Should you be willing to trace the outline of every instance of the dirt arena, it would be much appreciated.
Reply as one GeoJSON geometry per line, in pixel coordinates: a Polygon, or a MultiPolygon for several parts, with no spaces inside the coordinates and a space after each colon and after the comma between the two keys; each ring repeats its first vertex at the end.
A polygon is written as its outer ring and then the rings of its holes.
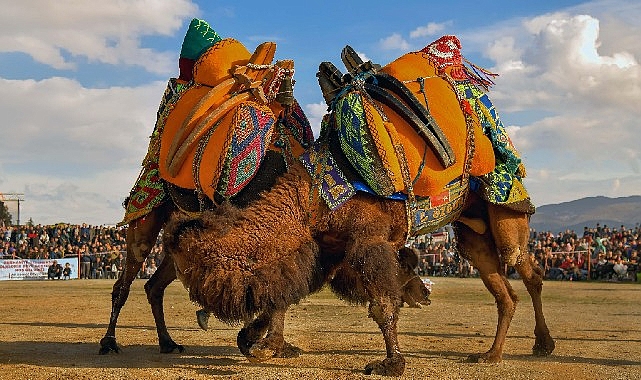
{"type": "MultiPolygon", "coordinates": [[[[209,331],[200,331],[195,320],[196,306],[189,302],[186,291],[177,281],[168,288],[165,306],[168,327],[175,340],[187,348],[183,354],[160,354],[152,316],[144,295],[143,280],[135,281],[129,300],[120,317],[117,337],[122,349],[120,354],[98,355],[99,341],[105,332],[109,316],[112,280],[74,280],[70,281],[0,281],[0,379],[309,379],[352,379],[381,377],[363,375],[362,370],[369,361],[384,358],[384,347],[382,337],[374,322],[367,318],[366,308],[347,304],[325,290],[305,300],[291,309],[286,319],[286,339],[305,351],[300,358],[280,359],[261,364],[250,364],[234,346],[238,326],[229,326],[211,319],[209,331]]],[[[495,328],[496,314],[494,301],[478,279],[434,278],[435,283],[431,306],[421,309],[403,308],[399,325],[400,343],[407,360],[405,379],[641,379],[641,285],[625,283],[547,282],[544,286],[544,308],[549,326],[557,345],[552,357],[540,358],[531,356],[534,324],[530,300],[521,282],[513,281],[521,300],[508,335],[503,362],[499,364],[474,364],[464,361],[469,354],[485,351],[491,346],[495,328]]]]}

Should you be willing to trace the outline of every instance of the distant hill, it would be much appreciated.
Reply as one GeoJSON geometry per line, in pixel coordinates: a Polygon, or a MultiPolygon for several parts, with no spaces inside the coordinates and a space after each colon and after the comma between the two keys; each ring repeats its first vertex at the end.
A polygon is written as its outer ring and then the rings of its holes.
{"type": "Polygon", "coordinates": [[[641,222],[641,196],[635,196],[612,198],[601,196],[584,198],[573,201],[537,207],[536,212],[531,218],[530,226],[537,231],[551,231],[555,233],[569,229],[581,234],[585,226],[592,228],[599,222],[601,226],[606,225],[611,228],[619,228],[622,224],[627,228],[633,228],[641,222]]]}

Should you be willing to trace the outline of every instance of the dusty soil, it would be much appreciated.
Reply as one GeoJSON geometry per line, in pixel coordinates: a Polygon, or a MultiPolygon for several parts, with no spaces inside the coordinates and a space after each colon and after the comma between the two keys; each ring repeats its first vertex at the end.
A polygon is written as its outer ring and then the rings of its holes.
{"type": "MultiPolygon", "coordinates": [[[[286,339],[305,351],[299,358],[273,360],[263,364],[250,364],[235,347],[237,328],[210,319],[210,331],[198,329],[195,319],[196,306],[187,299],[187,293],[178,282],[168,288],[165,306],[167,323],[174,339],[187,347],[183,354],[160,354],[152,316],[142,288],[143,280],[137,280],[119,321],[117,336],[122,349],[120,354],[98,355],[99,341],[105,332],[109,316],[112,280],[74,280],[64,281],[0,282],[0,379],[205,379],[214,378],[237,379],[285,379],[296,378],[337,379],[380,378],[361,374],[368,361],[384,358],[383,340],[374,322],[367,318],[366,308],[347,304],[325,290],[291,308],[286,321],[286,339]]],[[[547,282],[544,286],[544,308],[550,328],[557,344],[556,350],[549,358],[531,357],[534,321],[529,297],[520,281],[512,282],[521,299],[510,330],[502,364],[472,364],[465,361],[468,355],[487,350],[491,345],[495,329],[496,314],[494,301],[478,279],[433,278],[435,282],[431,306],[421,309],[402,309],[399,330],[399,339],[408,364],[403,378],[495,379],[637,379],[641,377],[641,285],[625,283],[547,282]]]]}

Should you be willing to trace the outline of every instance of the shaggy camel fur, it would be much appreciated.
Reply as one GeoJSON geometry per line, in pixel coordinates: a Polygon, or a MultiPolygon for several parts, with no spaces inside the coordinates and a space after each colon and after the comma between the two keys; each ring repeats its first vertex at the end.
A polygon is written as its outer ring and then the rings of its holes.
{"type": "MultiPolygon", "coordinates": [[[[175,218],[168,223],[164,236],[165,251],[173,257],[180,279],[189,290],[191,299],[206,307],[222,320],[238,321],[260,315],[249,324],[259,332],[252,335],[243,330],[239,334],[239,348],[253,360],[267,360],[271,354],[287,350],[286,344],[269,334],[263,338],[261,327],[277,323],[282,328],[282,316],[287,307],[320,288],[326,281],[341,298],[358,303],[369,302],[369,314],[379,326],[385,342],[387,356],[384,360],[371,362],[365,368],[365,373],[397,376],[403,373],[406,361],[400,351],[396,332],[401,298],[397,252],[405,242],[407,227],[404,203],[359,193],[333,212],[311,195],[312,180],[302,165],[297,163],[281,177],[273,188],[248,208],[232,211],[228,208],[196,218],[175,218]]],[[[514,312],[517,299],[502,269],[501,257],[520,250],[515,266],[532,298],[536,318],[534,355],[548,355],[555,347],[546,325],[541,305],[542,272],[527,258],[528,216],[486,203],[470,194],[470,201],[464,214],[466,218],[483,220],[489,227],[485,233],[478,234],[464,224],[456,223],[460,251],[479,269],[483,282],[496,299],[499,319],[494,343],[488,352],[470,357],[473,361],[500,362],[508,328],[514,312]]]]}

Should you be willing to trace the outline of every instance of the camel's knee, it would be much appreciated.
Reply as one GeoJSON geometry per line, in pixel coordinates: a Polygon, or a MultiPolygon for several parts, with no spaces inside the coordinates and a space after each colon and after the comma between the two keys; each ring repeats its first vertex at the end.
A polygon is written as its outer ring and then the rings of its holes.
{"type": "Polygon", "coordinates": [[[394,304],[393,302],[386,302],[370,301],[368,312],[368,317],[372,319],[377,325],[383,334],[389,352],[398,350],[398,343],[396,340],[396,328],[399,317],[399,306],[394,304]]]}
{"type": "Polygon", "coordinates": [[[497,300],[497,307],[500,314],[511,318],[514,314],[518,303],[518,299],[514,293],[514,295],[508,292],[507,297],[503,297],[497,300]]]}
{"type": "Polygon", "coordinates": [[[511,317],[514,313],[518,299],[517,295],[511,287],[507,279],[497,274],[493,274],[488,276],[484,276],[482,275],[484,283],[486,287],[494,297],[500,315],[506,315],[511,317]]]}
{"type": "Polygon", "coordinates": [[[512,247],[500,248],[499,252],[503,262],[509,266],[514,266],[521,265],[526,258],[525,252],[522,251],[520,247],[512,247]]]}

